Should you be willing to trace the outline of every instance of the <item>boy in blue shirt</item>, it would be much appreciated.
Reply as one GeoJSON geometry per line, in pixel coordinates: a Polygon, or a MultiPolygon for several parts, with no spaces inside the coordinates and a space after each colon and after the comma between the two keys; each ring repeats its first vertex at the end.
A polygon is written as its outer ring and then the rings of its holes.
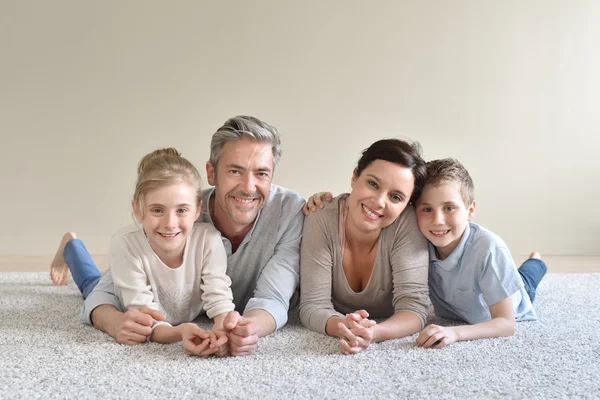
{"type": "Polygon", "coordinates": [[[429,241],[430,264],[429,271],[429,283],[430,297],[437,315],[444,318],[466,322],[470,325],[444,327],[436,325],[428,325],[419,335],[416,342],[419,347],[441,348],[458,341],[508,336],[515,335],[516,321],[537,319],[533,305],[536,288],[548,269],[537,252],[531,253],[530,258],[517,270],[509,249],[499,236],[470,221],[475,211],[474,190],[472,179],[464,166],[455,159],[442,159],[427,162],[427,176],[421,196],[416,203],[417,217],[420,230],[429,241]]]}

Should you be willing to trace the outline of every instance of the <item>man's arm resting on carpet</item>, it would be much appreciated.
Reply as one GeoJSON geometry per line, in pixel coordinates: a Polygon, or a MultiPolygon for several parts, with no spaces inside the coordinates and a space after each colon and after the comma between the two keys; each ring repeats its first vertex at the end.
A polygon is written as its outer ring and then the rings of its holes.
{"type": "Polygon", "coordinates": [[[113,305],[105,304],[99,306],[92,310],[90,318],[93,326],[98,329],[112,336],[118,343],[134,345],[145,342],[152,331],[152,326],[155,320],[160,321],[166,319],[158,311],[145,307],[129,310],[125,313],[120,312],[113,305]]]}
{"type": "Polygon", "coordinates": [[[258,309],[248,310],[243,317],[253,322],[258,327],[257,334],[258,337],[263,337],[268,335],[272,333],[276,330],[276,322],[273,316],[268,312],[264,310],[258,309]]]}

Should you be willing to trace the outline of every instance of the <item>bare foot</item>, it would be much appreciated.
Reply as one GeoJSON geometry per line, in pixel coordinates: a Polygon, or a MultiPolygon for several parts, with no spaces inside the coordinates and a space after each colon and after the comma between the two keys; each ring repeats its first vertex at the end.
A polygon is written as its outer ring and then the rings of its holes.
{"type": "Polygon", "coordinates": [[[537,259],[541,259],[541,257],[540,253],[536,252],[531,252],[529,256],[530,260],[532,258],[537,259]]]}
{"type": "Polygon", "coordinates": [[[55,285],[67,285],[70,276],[70,272],[63,255],[66,244],[71,240],[76,238],[75,233],[69,232],[64,235],[58,248],[55,256],[51,264],[50,269],[50,275],[51,279],[55,285]]]}

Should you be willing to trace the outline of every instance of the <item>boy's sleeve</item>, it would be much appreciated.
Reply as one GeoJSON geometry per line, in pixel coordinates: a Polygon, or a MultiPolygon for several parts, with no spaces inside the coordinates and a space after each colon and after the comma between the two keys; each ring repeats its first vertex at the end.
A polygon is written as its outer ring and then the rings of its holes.
{"type": "Polygon", "coordinates": [[[493,305],[511,296],[518,291],[524,286],[510,252],[506,247],[496,247],[489,252],[480,276],[479,283],[484,299],[488,306],[493,305]]]}

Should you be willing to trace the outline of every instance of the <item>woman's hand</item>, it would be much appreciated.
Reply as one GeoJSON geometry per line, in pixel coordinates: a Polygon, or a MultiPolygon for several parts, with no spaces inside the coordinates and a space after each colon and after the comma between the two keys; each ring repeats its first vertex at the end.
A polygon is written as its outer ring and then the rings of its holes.
{"type": "Polygon", "coordinates": [[[339,337],[342,354],[355,354],[367,348],[375,338],[374,329],[376,322],[368,319],[369,315],[365,310],[358,310],[353,313],[347,314],[344,322],[338,324],[339,337]]]}
{"type": "Polygon", "coordinates": [[[442,348],[456,342],[457,338],[455,330],[451,327],[445,327],[431,324],[422,330],[416,340],[417,347],[432,348],[442,348]]]}

